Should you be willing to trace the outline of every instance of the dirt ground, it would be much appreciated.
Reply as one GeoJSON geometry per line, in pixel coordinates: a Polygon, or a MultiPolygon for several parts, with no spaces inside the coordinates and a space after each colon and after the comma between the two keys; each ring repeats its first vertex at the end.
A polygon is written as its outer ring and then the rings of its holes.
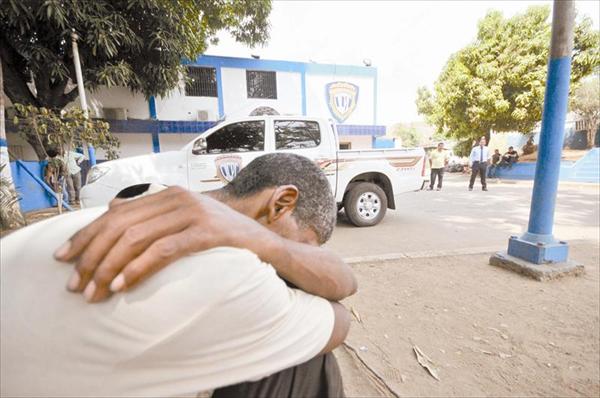
{"type": "MultiPolygon", "coordinates": [[[[600,397],[600,323],[599,247],[596,241],[571,244],[571,259],[585,259],[586,275],[541,283],[488,264],[489,254],[420,258],[381,263],[366,263],[352,265],[359,280],[359,293],[344,302],[346,306],[355,310],[362,322],[354,320],[347,342],[374,371],[378,373],[398,396],[545,396],[583,396],[600,397]],[[432,361],[439,378],[438,382],[417,361],[412,346],[417,346],[432,361]]],[[[346,392],[350,397],[393,396],[392,392],[373,380],[365,368],[349,350],[340,347],[336,353],[344,374],[346,392]]]]}

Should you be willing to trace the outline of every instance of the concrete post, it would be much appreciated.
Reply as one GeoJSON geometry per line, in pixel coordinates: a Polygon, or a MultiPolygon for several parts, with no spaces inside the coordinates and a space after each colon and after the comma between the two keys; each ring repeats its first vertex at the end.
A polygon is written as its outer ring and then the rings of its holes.
{"type": "MultiPolygon", "coordinates": [[[[83,112],[86,119],[88,118],[88,110],[86,97],[82,74],[81,66],[77,43],[78,37],[74,30],[71,34],[72,42],[72,47],[74,64],[79,95],[80,103],[83,112]]],[[[95,150],[92,145],[87,145],[90,164],[92,166],[96,164],[95,150]]]]}
{"type": "Polygon", "coordinates": [[[566,242],[556,240],[553,235],[553,225],[555,205],[560,169],[560,161],[564,137],[564,132],[569,90],[574,21],[575,15],[574,2],[570,0],[554,0],[552,27],[552,38],[540,139],[533,192],[531,203],[528,231],[521,237],[510,237],[507,252],[498,252],[490,258],[490,264],[509,269],[542,281],[556,278],[566,275],[578,275],[584,272],[584,266],[568,260],[568,246],[566,242]]]}

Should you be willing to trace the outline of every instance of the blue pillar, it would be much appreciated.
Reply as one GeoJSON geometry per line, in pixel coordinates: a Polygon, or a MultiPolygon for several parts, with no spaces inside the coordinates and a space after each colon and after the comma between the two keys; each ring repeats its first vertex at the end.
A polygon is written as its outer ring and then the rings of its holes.
{"type": "Polygon", "coordinates": [[[303,64],[301,72],[301,111],[303,116],[307,116],[307,109],[306,88],[306,68],[303,64]]]}
{"type": "Polygon", "coordinates": [[[96,165],[97,162],[95,152],[95,148],[90,144],[88,144],[88,154],[89,158],[90,166],[92,166],[96,165]]]}
{"type": "Polygon", "coordinates": [[[573,37],[574,10],[572,2],[554,1],[554,8],[552,32],[551,57],[549,61],[542,124],[531,204],[528,230],[522,237],[510,237],[508,248],[508,254],[535,264],[558,262],[565,262],[568,258],[568,246],[565,242],[556,240],[553,235],[553,223],[560,168],[560,161],[564,138],[565,121],[567,112],[571,64],[571,57],[573,37]]]}
{"type": "Polygon", "coordinates": [[[219,118],[223,118],[225,116],[224,107],[223,89],[222,78],[222,73],[221,66],[220,64],[216,66],[216,80],[217,86],[218,106],[219,118]]]}
{"type": "MultiPolygon", "coordinates": [[[[156,153],[160,153],[159,126],[157,122],[152,132],[152,136],[153,152],[156,153]]],[[[151,96],[148,101],[150,118],[153,120],[158,120],[157,116],[156,101],[154,96],[151,96]]]]}

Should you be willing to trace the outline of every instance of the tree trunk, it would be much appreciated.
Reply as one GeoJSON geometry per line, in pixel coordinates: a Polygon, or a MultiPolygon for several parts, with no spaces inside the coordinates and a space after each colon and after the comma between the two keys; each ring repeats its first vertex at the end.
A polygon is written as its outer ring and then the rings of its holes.
{"type": "Polygon", "coordinates": [[[1,183],[0,190],[0,202],[2,206],[0,209],[0,226],[7,229],[19,227],[25,225],[25,220],[21,212],[18,199],[12,178],[9,159],[6,137],[5,124],[5,115],[4,111],[5,107],[3,83],[2,63],[0,58],[0,165],[1,169],[0,178],[1,183]]]}
{"type": "Polygon", "coordinates": [[[45,148],[47,145],[47,143],[40,143],[40,141],[39,137],[34,134],[36,133],[26,134],[26,141],[31,145],[35,152],[37,157],[41,161],[46,160],[47,156],[45,148]]]}
{"type": "MultiPolygon", "coordinates": [[[[18,55],[14,49],[0,37],[0,63],[6,75],[6,84],[4,88],[6,94],[13,104],[33,105],[37,107],[44,107],[52,110],[59,111],[78,97],[78,89],[73,89],[65,94],[69,79],[65,79],[52,81],[49,73],[42,72],[36,77],[39,81],[35,82],[36,91],[35,96],[29,88],[28,83],[30,76],[18,61],[18,55]]],[[[26,140],[33,148],[37,156],[40,161],[46,159],[46,153],[43,147],[46,143],[41,144],[35,135],[27,135],[26,140]]],[[[74,70],[69,70],[71,76],[71,80],[75,81],[74,70]]]]}
{"type": "Polygon", "coordinates": [[[596,121],[592,120],[590,120],[588,124],[589,127],[586,133],[587,133],[587,148],[594,148],[595,146],[597,135],[600,128],[600,123],[596,121]]]}

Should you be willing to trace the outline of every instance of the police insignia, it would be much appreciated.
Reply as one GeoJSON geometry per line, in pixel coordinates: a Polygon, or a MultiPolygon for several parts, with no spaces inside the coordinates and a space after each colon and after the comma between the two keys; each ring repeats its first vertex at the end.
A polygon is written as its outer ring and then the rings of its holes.
{"type": "Polygon", "coordinates": [[[226,155],[215,158],[215,162],[217,177],[225,184],[231,182],[237,175],[241,168],[242,164],[242,158],[237,155],[226,155]]]}
{"type": "Polygon", "coordinates": [[[329,109],[333,117],[340,123],[344,122],[352,113],[356,107],[358,98],[359,87],[351,83],[338,81],[326,84],[326,98],[329,109]]]}

